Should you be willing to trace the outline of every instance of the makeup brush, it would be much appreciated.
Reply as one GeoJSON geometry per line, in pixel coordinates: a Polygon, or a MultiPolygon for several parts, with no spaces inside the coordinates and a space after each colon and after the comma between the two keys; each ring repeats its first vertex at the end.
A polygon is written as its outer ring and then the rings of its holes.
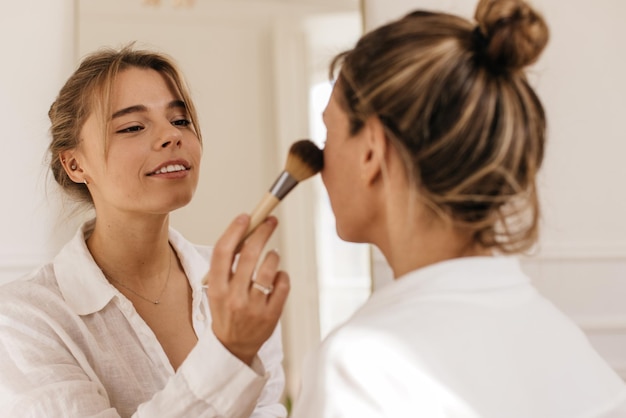
{"type": "Polygon", "coordinates": [[[292,144],[289,150],[284,170],[279,175],[270,189],[264,196],[251,214],[250,224],[244,237],[239,245],[261,224],[278,204],[297,184],[319,172],[323,167],[323,152],[311,141],[307,139],[303,139],[292,144]]]}
{"type": "MultiPolygon", "coordinates": [[[[278,204],[297,184],[321,171],[323,167],[323,151],[316,146],[313,142],[307,139],[303,139],[292,144],[290,148],[284,170],[279,175],[270,189],[264,196],[251,214],[251,218],[249,226],[244,236],[239,243],[235,251],[238,254],[244,241],[267,217],[270,213],[278,204]]],[[[203,281],[205,287],[207,283],[203,281]]]]}

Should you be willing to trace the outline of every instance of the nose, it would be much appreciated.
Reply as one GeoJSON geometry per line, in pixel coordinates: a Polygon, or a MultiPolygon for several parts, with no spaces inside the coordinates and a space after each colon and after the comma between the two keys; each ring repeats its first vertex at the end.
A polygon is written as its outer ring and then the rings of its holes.
{"type": "Polygon", "coordinates": [[[179,139],[177,140],[168,140],[162,141],[161,145],[161,148],[166,148],[171,145],[179,146],[181,145],[181,141],[179,139]]]}
{"type": "Polygon", "coordinates": [[[182,142],[182,134],[181,130],[167,121],[160,130],[158,137],[157,146],[160,148],[166,148],[171,146],[175,146],[180,147],[182,142]]]}

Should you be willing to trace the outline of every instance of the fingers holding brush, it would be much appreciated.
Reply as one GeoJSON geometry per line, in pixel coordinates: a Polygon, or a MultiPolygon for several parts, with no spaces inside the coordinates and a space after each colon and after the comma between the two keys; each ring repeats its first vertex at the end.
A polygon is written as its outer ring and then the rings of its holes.
{"type": "Polygon", "coordinates": [[[267,301],[269,296],[274,292],[274,283],[278,271],[279,259],[278,253],[274,250],[267,253],[263,262],[259,267],[256,274],[249,283],[250,291],[250,300],[259,300],[265,302],[267,301]]]}
{"type": "Polygon", "coordinates": [[[244,235],[250,220],[248,215],[242,214],[237,217],[228,227],[224,233],[216,243],[213,249],[213,254],[211,259],[209,272],[204,278],[203,283],[214,292],[222,292],[226,290],[229,282],[233,263],[237,252],[235,251],[244,235]]]}
{"type": "Polygon", "coordinates": [[[263,199],[255,209],[251,216],[241,215],[230,225],[215,246],[210,269],[205,282],[208,286],[207,294],[213,319],[212,328],[216,336],[229,351],[246,363],[250,364],[260,347],[272,334],[279,320],[289,289],[289,279],[286,273],[278,270],[279,258],[277,252],[269,252],[260,264],[259,261],[264,248],[277,225],[276,217],[268,216],[276,206],[297,184],[319,172],[323,166],[323,153],[311,140],[301,140],[294,143],[290,148],[285,167],[263,199]],[[234,260],[239,252],[239,260],[234,260]]]}
{"type": "Polygon", "coordinates": [[[258,264],[265,246],[275,229],[278,223],[276,217],[270,216],[264,220],[261,224],[237,249],[240,251],[236,269],[231,279],[231,285],[238,288],[243,295],[249,288],[250,283],[255,274],[255,270],[258,264]]]}
{"type": "Polygon", "coordinates": [[[259,263],[264,248],[276,227],[277,221],[275,217],[269,217],[250,235],[241,249],[238,261],[234,263],[237,250],[249,223],[249,216],[243,215],[234,220],[224,234],[218,241],[215,247],[210,270],[207,276],[209,305],[213,321],[212,328],[215,335],[228,350],[245,363],[250,364],[261,346],[271,335],[275,329],[281,314],[289,289],[289,280],[287,274],[278,270],[279,258],[275,251],[271,251],[264,257],[263,261],[259,263]]]}
{"type": "Polygon", "coordinates": [[[289,290],[289,278],[287,273],[278,270],[280,260],[280,256],[276,250],[271,250],[266,255],[265,259],[258,269],[256,276],[250,283],[250,298],[261,301],[269,305],[270,310],[275,311],[277,315],[280,315],[289,290]]]}

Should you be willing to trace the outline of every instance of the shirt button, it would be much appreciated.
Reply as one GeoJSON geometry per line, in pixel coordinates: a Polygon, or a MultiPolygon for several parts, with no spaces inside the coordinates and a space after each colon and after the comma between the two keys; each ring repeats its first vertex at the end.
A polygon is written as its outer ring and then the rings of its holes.
{"type": "Polygon", "coordinates": [[[199,313],[196,315],[196,319],[199,321],[204,321],[206,319],[205,315],[201,314],[203,313],[199,313]]]}

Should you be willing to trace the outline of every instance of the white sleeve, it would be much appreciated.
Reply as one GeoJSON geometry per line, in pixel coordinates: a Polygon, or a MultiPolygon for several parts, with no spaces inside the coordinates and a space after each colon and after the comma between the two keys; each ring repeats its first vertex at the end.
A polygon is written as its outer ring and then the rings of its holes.
{"type": "Polygon", "coordinates": [[[253,364],[254,370],[242,362],[225,349],[212,332],[206,332],[179,368],[174,377],[170,379],[164,389],[156,393],[151,400],[140,405],[134,417],[217,417],[248,418],[254,409],[258,398],[268,378],[262,366],[257,362],[253,364]]]}
{"type": "MultiPolygon", "coordinates": [[[[7,416],[42,416],[119,417],[120,413],[112,407],[107,393],[101,383],[82,366],[80,356],[72,346],[72,340],[61,334],[64,330],[53,329],[46,318],[37,316],[40,311],[10,302],[2,306],[0,318],[0,410],[7,416]]],[[[284,380],[280,363],[281,358],[280,335],[279,330],[249,368],[225,349],[212,332],[204,333],[174,376],[150,400],[139,405],[134,417],[210,417],[248,418],[254,412],[254,417],[285,417],[286,413],[279,400],[284,380]],[[261,361],[266,361],[267,371],[261,361]]]]}
{"type": "Polygon", "coordinates": [[[268,375],[268,379],[260,396],[257,401],[257,406],[250,418],[287,418],[287,412],[281,401],[285,385],[285,377],[282,363],[283,357],[281,327],[279,323],[277,327],[272,335],[259,351],[258,355],[268,375]]]}
{"type": "MultiPolygon", "coordinates": [[[[282,365],[282,347],[280,326],[262,347],[250,368],[224,348],[211,331],[204,333],[209,336],[210,345],[195,348],[180,368],[177,374],[182,373],[186,384],[197,399],[204,399],[203,407],[210,405],[216,415],[201,415],[239,418],[285,418],[287,414],[285,408],[280,402],[284,386],[284,375],[282,365]]],[[[138,416],[145,417],[161,416],[157,405],[157,409],[144,409],[148,404],[140,405],[138,416]]],[[[168,405],[178,399],[171,399],[168,392],[167,398],[158,404],[168,405]]],[[[190,410],[179,416],[201,416],[190,410]]],[[[172,386],[179,387],[179,382],[173,382],[172,386]]],[[[155,396],[156,397],[168,391],[164,390],[155,396]]],[[[194,399],[188,401],[193,404],[194,399]]]]}

